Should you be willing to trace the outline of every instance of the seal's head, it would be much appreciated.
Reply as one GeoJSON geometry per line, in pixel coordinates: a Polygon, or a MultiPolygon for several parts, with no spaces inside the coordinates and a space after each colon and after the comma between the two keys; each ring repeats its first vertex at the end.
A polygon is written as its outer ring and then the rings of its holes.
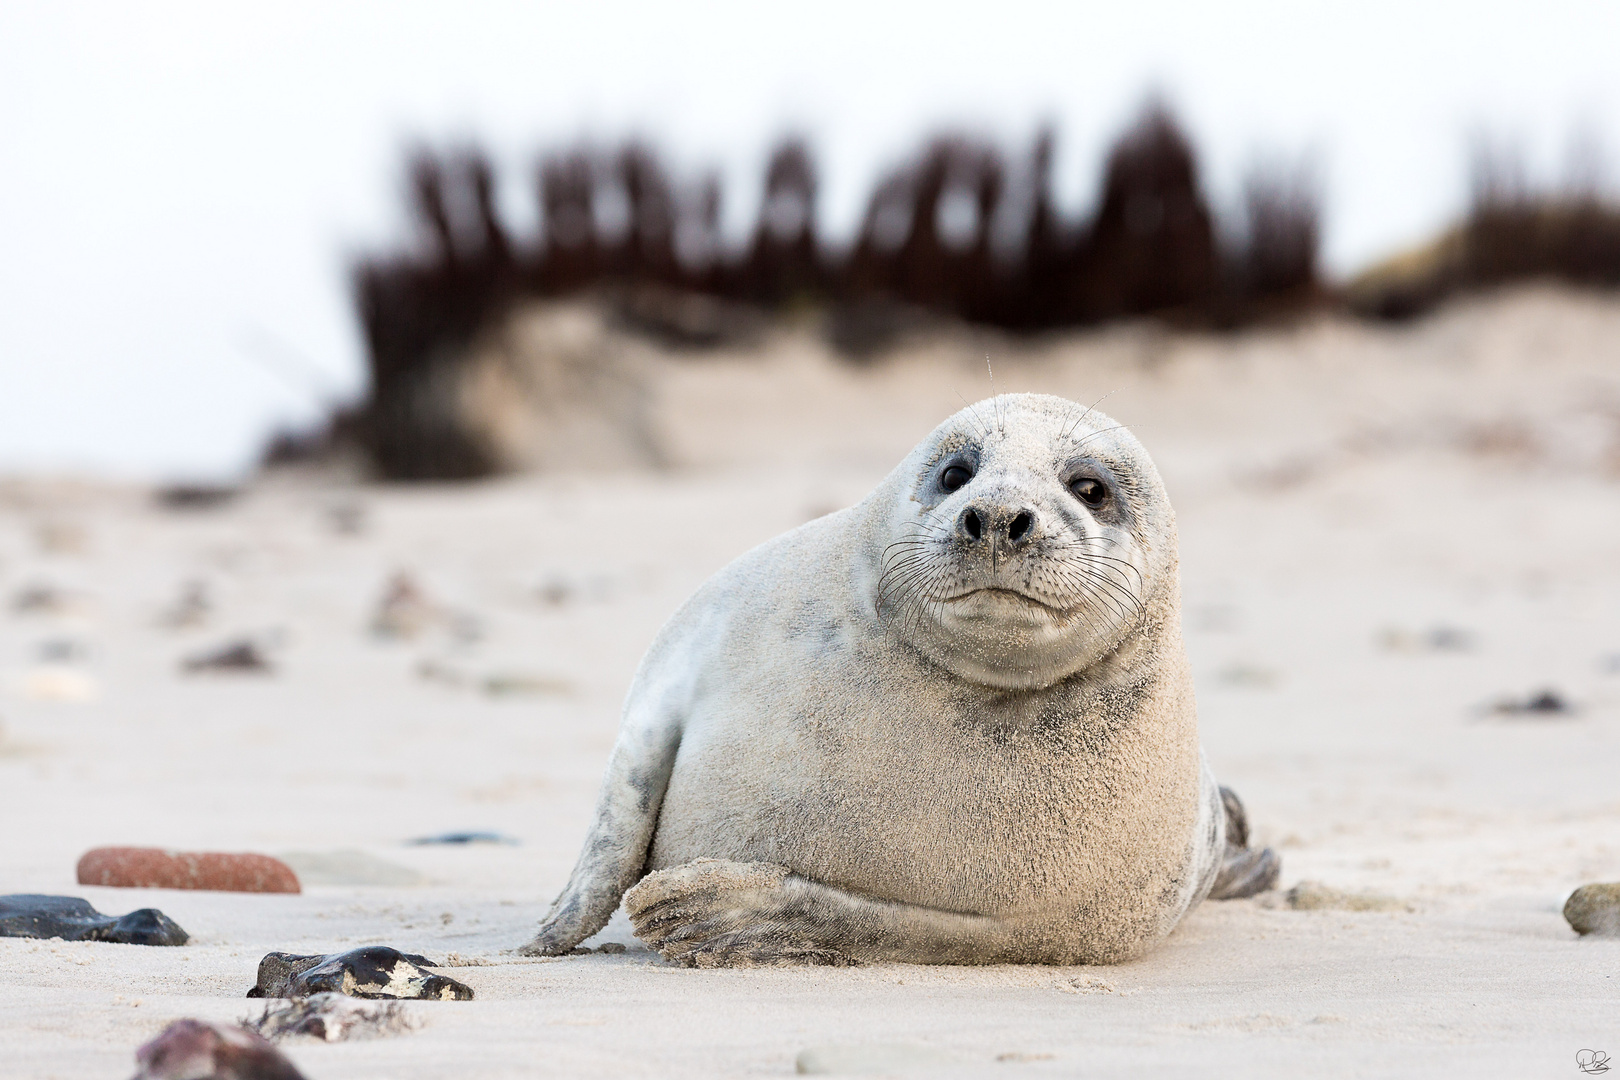
{"type": "Polygon", "coordinates": [[[1161,480],[1147,452],[1125,428],[1096,410],[1051,395],[1002,395],[962,410],[941,424],[900,466],[891,479],[874,606],[886,625],[937,664],[972,682],[1012,690],[1042,688],[1092,666],[1153,634],[1144,634],[1177,605],[1175,520],[1161,480]]]}

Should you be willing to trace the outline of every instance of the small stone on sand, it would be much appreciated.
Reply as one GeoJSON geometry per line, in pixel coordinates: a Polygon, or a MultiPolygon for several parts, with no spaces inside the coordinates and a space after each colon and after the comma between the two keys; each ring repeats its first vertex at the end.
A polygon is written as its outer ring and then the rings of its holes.
{"type": "Polygon", "coordinates": [[[962,1068],[968,1063],[956,1056],[934,1048],[908,1044],[863,1044],[859,1045],[832,1045],[808,1048],[797,1055],[795,1062],[796,1072],[800,1074],[869,1074],[930,1073],[940,1069],[962,1068]]]}
{"type": "Polygon", "coordinates": [[[182,928],[156,908],[142,908],[120,917],[104,915],[82,898],[32,894],[0,895],[0,937],[57,938],[68,941],[99,941],[124,944],[163,946],[185,945],[189,937],[182,928]]]}
{"type": "Polygon", "coordinates": [[[239,1025],[217,1024],[195,1019],[182,1019],[172,1023],[155,1038],[135,1051],[138,1071],[133,1080],[304,1080],[303,1076],[284,1055],[260,1035],[239,1025]]]}
{"type": "Polygon", "coordinates": [[[343,994],[327,992],[288,1002],[278,1007],[267,1007],[265,1013],[248,1025],[269,1040],[278,1040],[286,1037],[305,1036],[329,1042],[378,1037],[407,1033],[417,1026],[401,1004],[394,1001],[367,1003],[343,994]]]}
{"type": "Polygon", "coordinates": [[[565,695],[573,693],[574,687],[568,680],[552,676],[524,673],[505,672],[489,674],[482,679],[481,687],[484,693],[493,697],[517,695],[565,695]]]}
{"type": "Polygon", "coordinates": [[[413,839],[405,842],[412,846],[445,845],[495,844],[517,846],[519,841],[503,834],[491,831],[467,831],[465,832],[452,832],[413,839]]]}
{"type": "Polygon", "coordinates": [[[218,891],[268,893],[300,893],[301,886],[296,874],[285,863],[265,855],[249,853],[177,852],[154,848],[110,847],[90,850],[80,859],[77,868],[78,884],[119,887],[190,889],[218,891]]]}
{"type": "Polygon", "coordinates": [[[202,510],[219,508],[235,500],[241,493],[241,488],[235,486],[193,483],[169,485],[158,489],[154,494],[155,501],[163,508],[173,510],[202,510]]]}
{"type": "Polygon", "coordinates": [[[33,584],[22,588],[13,595],[11,602],[12,611],[18,614],[60,614],[69,605],[61,591],[49,585],[33,584]]]}
{"type": "Polygon", "coordinates": [[[1410,903],[1396,897],[1380,894],[1339,890],[1315,881],[1303,881],[1288,890],[1284,896],[1287,906],[1295,910],[1336,910],[1366,912],[1383,911],[1411,911],[1410,903]]]}
{"type": "Polygon", "coordinates": [[[1544,688],[1524,698],[1503,697],[1492,704],[1491,711],[1500,715],[1539,717],[1548,717],[1572,714],[1575,710],[1567,698],[1553,688],[1544,688]]]}
{"type": "Polygon", "coordinates": [[[159,624],[172,629],[184,629],[198,626],[206,622],[212,610],[212,606],[206,583],[199,580],[193,580],[184,585],[174,605],[158,617],[159,624]]]}
{"type": "Polygon", "coordinates": [[[274,668],[257,644],[249,640],[241,640],[192,655],[182,662],[182,670],[189,673],[206,672],[247,673],[270,673],[274,668]]]}
{"type": "Polygon", "coordinates": [[[403,953],[388,946],[369,946],[335,954],[309,956],[278,952],[268,953],[260,962],[256,984],[246,993],[249,998],[304,998],[323,993],[338,993],[366,999],[472,1000],[474,990],[458,981],[425,969],[436,965],[421,955],[403,953]]]}
{"type": "Polygon", "coordinates": [[[429,628],[445,619],[445,613],[429,599],[424,591],[410,574],[398,571],[390,580],[372,618],[371,632],[378,637],[407,640],[414,639],[429,628]]]}
{"type": "Polygon", "coordinates": [[[1564,905],[1563,914],[1570,925],[1578,934],[1620,938],[1620,883],[1594,883],[1581,886],[1572,893],[1564,905]]]}
{"type": "Polygon", "coordinates": [[[99,693],[99,685],[93,677],[72,667],[58,664],[40,665],[28,672],[22,681],[22,689],[24,696],[31,700],[59,702],[87,702],[95,700],[99,693]]]}

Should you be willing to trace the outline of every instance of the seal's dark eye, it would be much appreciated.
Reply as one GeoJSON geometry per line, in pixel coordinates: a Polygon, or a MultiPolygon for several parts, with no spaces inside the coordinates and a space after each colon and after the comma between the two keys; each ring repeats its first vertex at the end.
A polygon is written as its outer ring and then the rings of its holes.
{"type": "Polygon", "coordinates": [[[940,476],[940,485],[948,493],[956,491],[972,479],[973,473],[970,468],[959,464],[953,464],[945,469],[940,476]]]}
{"type": "Polygon", "coordinates": [[[1089,507],[1098,508],[1107,500],[1109,493],[1107,487],[1101,482],[1095,479],[1087,477],[1080,477],[1071,482],[1069,486],[1074,495],[1089,507]]]}

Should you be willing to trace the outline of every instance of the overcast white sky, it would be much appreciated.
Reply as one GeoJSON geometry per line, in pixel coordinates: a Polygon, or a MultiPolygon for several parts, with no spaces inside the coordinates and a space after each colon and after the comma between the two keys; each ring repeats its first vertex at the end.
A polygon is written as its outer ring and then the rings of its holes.
{"type": "Polygon", "coordinates": [[[1535,168],[1553,177],[1575,130],[1620,153],[1620,4],[1601,0],[1522,3],[1293,3],[1241,0],[1224,3],[635,3],[34,3],[0,0],[0,472],[47,469],[147,477],[227,477],[248,467],[272,426],[315,418],[324,399],[360,394],[364,361],[347,300],[348,256],[400,234],[399,149],[409,139],[474,135],[493,147],[505,168],[505,203],[530,222],[529,168],[536,151],[579,134],[652,136],[682,165],[717,163],[726,171],[729,220],[748,219],[770,137],[791,125],[814,135],[825,176],[825,219],[836,232],[851,229],[873,176],[933,126],[966,124],[1021,146],[1042,119],[1061,132],[1060,187],[1074,209],[1087,206],[1105,146],[1154,86],[1170,97],[1200,145],[1216,203],[1228,201],[1255,154],[1313,152],[1325,184],[1327,264],[1340,274],[1427,235],[1462,208],[1470,135],[1482,129],[1523,143],[1535,168]]]}

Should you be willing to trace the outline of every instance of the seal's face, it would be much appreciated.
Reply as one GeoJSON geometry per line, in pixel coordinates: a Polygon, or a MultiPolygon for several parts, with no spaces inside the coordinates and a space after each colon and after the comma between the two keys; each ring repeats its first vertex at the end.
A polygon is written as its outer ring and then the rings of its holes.
{"type": "Polygon", "coordinates": [[[909,500],[900,500],[877,586],[877,608],[892,628],[934,661],[970,681],[1008,689],[1040,688],[1077,672],[1115,651],[1145,620],[1151,594],[1162,584],[1174,555],[1174,522],[1158,473],[1136,440],[1106,416],[1061,398],[1009,394],[964,410],[940,426],[901,467],[916,476],[909,500]]]}

